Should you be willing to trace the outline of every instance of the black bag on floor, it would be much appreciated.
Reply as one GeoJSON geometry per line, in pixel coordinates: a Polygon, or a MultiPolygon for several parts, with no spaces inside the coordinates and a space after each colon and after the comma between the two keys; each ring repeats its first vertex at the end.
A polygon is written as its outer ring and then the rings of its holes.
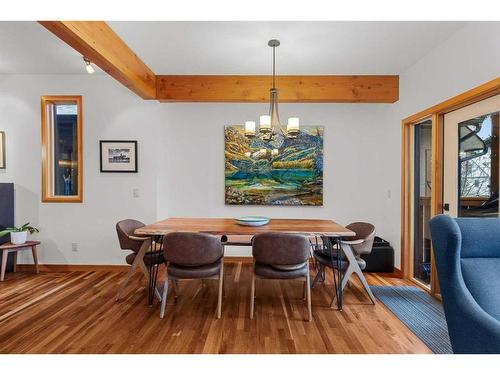
{"type": "Polygon", "coordinates": [[[394,250],[388,241],[376,236],[374,240],[372,251],[370,254],[364,255],[360,257],[366,261],[366,265],[365,272],[375,272],[390,273],[394,272],[394,250]]]}

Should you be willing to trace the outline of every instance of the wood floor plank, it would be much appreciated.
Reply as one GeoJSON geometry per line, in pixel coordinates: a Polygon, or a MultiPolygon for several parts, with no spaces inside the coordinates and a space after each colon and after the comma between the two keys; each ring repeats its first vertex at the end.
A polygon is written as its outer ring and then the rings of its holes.
{"type": "MultiPolygon", "coordinates": [[[[239,262],[226,264],[225,285],[222,319],[216,320],[217,282],[209,279],[204,285],[199,281],[180,281],[179,286],[179,297],[177,301],[169,296],[165,318],[160,320],[158,303],[151,307],[146,306],[146,280],[138,274],[134,275],[121,300],[116,302],[114,296],[125,273],[111,270],[96,270],[33,274],[27,271],[9,275],[0,287],[0,353],[291,353],[430,353],[429,349],[382,304],[372,305],[357,280],[353,281],[344,293],[344,309],[341,313],[329,307],[333,291],[331,276],[327,277],[326,283],[317,285],[312,292],[313,322],[306,321],[307,311],[302,296],[302,281],[258,280],[256,288],[255,315],[253,320],[249,319],[251,264],[239,262]]],[[[407,281],[369,274],[367,278],[371,285],[406,285],[407,281]]],[[[163,270],[159,276],[159,284],[164,280],[163,270]]]]}

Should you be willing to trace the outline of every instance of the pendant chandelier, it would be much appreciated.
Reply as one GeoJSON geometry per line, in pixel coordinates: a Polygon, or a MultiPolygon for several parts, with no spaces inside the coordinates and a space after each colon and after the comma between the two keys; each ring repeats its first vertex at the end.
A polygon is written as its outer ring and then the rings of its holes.
{"type": "Polygon", "coordinates": [[[295,117],[289,118],[287,123],[286,130],[282,127],[279,117],[278,108],[278,90],[276,87],[276,49],[280,44],[279,40],[273,39],[268,42],[268,46],[272,48],[273,52],[272,77],[272,86],[270,90],[270,100],[269,115],[260,115],[259,128],[257,130],[255,121],[245,121],[245,136],[250,138],[254,137],[258,137],[264,140],[273,140],[279,137],[296,138],[299,133],[299,118],[295,117]]]}

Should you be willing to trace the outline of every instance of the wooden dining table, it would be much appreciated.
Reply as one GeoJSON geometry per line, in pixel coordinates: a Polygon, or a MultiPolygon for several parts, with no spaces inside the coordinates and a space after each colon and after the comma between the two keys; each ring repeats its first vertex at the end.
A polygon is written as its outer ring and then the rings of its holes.
{"type": "MultiPolygon", "coordinates": [[[[355,236],[355,233],[332,220],[318,219],[271,219],[268,224],[261,226],[246,226],[236,223],[235,219],[229,218],[169,218],[152,224],[147,225],[136,230],[135,234],[139,236],[151,236],[151,241],[145,241],[137,255],[141,261],[147,252],[158,248],[153,244],[162,245],[162,236],[176,232],[191,232],[206,233],[221,236],[223,242],[230,236],[245,236],[249,238],[260,233],[273,232],[296,234],[301,234],[311,237],[321,238],[324,245],[329,246],[329,250],[333,251],[332,244],[336,242],[341,253],[336,258],[338,263],[337,267],[339,278],[336,291],[337,295],[337,309],[342,310],[342,280],[341,259],[342,253],[349,259],[353,259],[354,255],[350,246],[343,246],[339,238],[355,236]]],[[[154,262],[150,262],[150,269],[148,295],[148,304],[153,305],[158,267],[154,262]]],[[[252,244],[248,242],[248,247],[252,244]]]]}

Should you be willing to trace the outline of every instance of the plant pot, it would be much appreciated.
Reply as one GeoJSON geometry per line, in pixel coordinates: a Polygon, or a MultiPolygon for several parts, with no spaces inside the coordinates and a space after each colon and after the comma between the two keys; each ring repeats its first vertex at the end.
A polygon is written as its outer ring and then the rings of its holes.
{"type": "Polygon", "coordinates": [[[27,239],[27,234],[29,233],[26,231],[22,231],[24,232],[12,232],[10,233],[11,239],[11,243],[17,245],[25,243],[27,239]]]}

